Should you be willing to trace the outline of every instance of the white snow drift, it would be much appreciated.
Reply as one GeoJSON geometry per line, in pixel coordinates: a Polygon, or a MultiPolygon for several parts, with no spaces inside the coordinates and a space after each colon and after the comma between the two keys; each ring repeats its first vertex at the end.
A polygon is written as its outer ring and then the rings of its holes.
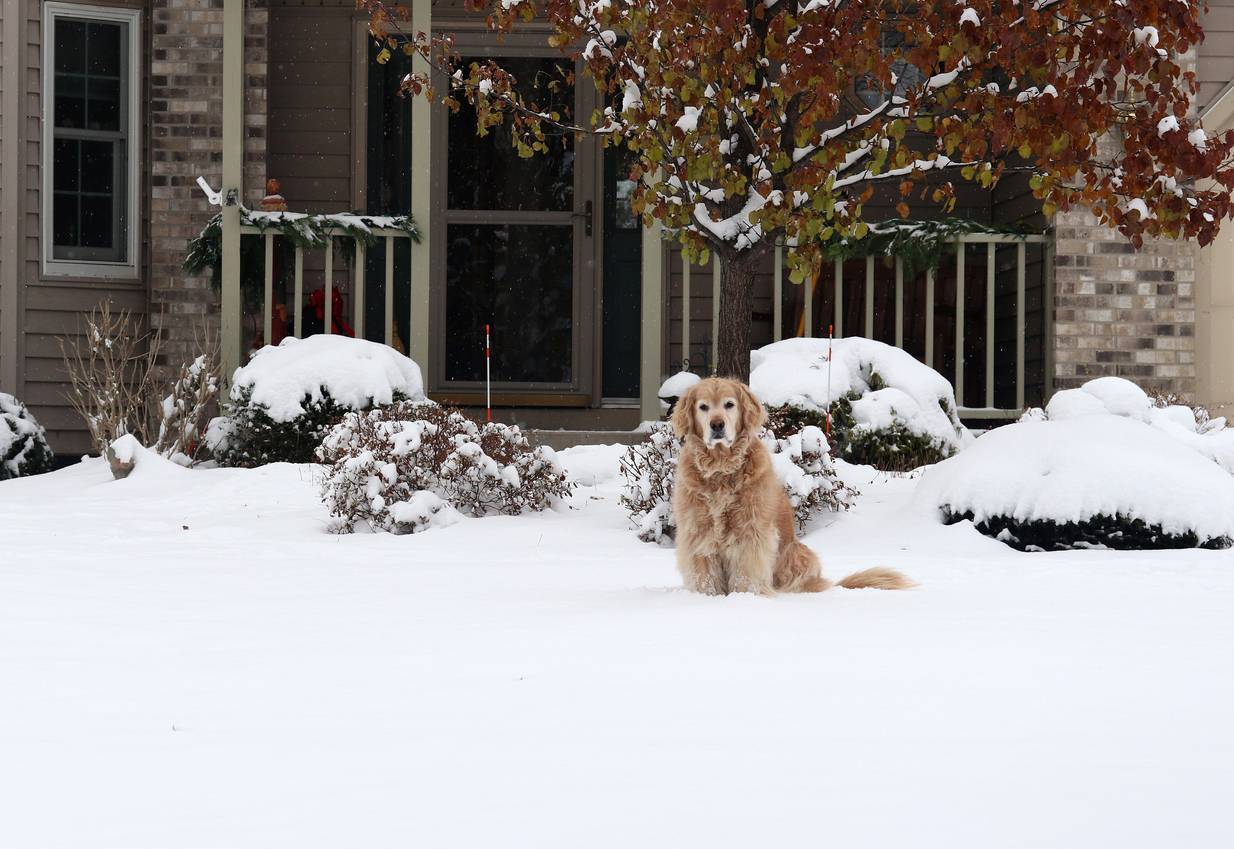
{"type": "Polygon", "coordinates": [[[1192,409],[1181,405],[1158,407],[1140,387],[1128,380],[1111,376],[1090,380],[1078,388],[1058,391],[1050,400],[1045,409],[1046,417],[1052,421],[1062,421],[1091,416],[1118,416],[1146,423],[1215,462],[1228,472],[1234,475],[1234,428],[1227,427],[1225,418],[1215,418],[1199,424],[1192,409]]]}

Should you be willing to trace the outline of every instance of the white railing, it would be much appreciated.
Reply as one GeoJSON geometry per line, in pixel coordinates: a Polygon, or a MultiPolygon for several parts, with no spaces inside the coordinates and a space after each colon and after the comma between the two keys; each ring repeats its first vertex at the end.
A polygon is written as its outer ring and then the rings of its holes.
{"type": "MultiPolygon", "coordinates": [[[[368,248],[365,240],[340,229],[326,229],[329,243],[319,249],[324,252],[323,333],[330,334],[333,326],[334,242],[336,238],[348,238],[353,240],[355,248],[352,279],[353,303],[353,331],[356,338],[364,338],[366,252],[368,248]]],[[[384,343],[391,346],[394,338],[394,240],[412,238],[406,230],[374,227],[369,232],[383,241],[385,265],[384,276],[384,343]]],[[[263,338],[268,344],[272,334],[273,302],[273,274],[274,240],[281,234],[252,225],[241,225],[241,236],[259,235],[264,238],[263,338]]],[[[292,297],[293,335],[300,338],[303,334],[303,309],[305,305],[303,275],[305,249],[297,243],[294,250],[293,293],[292,297]]]]}
{"type": "MultiPolygon", "coordinates": [[[[954,374],[949,376],[955,387],[957,402],[963,415],[973,418],[1003,418],[1018,415],[1025,407],[1026,381],[1026,257],[1028,244],[1050,245],[1048,237],[1041,235],[970,234],[956,238],[956,284],[954,374]],[[966,406],[964,379],[966,245],[986,244],[986,261],[984,407],[966,406]],[[1015,400],[1015,408],[998,408],[995,404],[995,337],[997,282],[996,252],[1000,245],[1014,245],[1016,249],[1015,400]]],[[[935,294],[937,269],[930,268],[925,274],[924,362],[935,368],[935,294]]],[[[773,342],[783,338],[784,247],[779,245],[774,254],[772,305],[773,342]]],[[[859,335],[874,339],[875,307],[875,262],[884,258],[871,255],[865,258],[864,332],[859,335]]],[[[904,263],[896,256],[894,286],[894,345],[904,348],[904,263]]],[[[844,336],[844,260],[836,258],[830,280],[834,293],[833,331],[838,338],[844,336]]],[[[711,267],[712,286],[711,369],[715,370],[718,345],[720,293],[720,269],[718,257],[713,253],[711,267]]],[[[683,360],[689,360],[691,271],[689,262],[682,262],[682,303],[681,336],[683,360]]],[[[812,337],[814,328],[813,303],[819,280],[807,279],[803,297],[804,337],[812,337]]]]}

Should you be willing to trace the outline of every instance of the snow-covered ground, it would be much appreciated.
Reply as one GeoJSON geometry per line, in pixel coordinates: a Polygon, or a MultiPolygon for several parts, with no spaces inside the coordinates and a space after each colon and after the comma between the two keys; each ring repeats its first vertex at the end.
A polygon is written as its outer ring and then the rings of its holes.
{"type": "Polygon", "coordinates": [[[638,542],[616,504],[616,448],[585,448],[563,454],[572,472],[597,485],[581,488],[574,511],[472,520],[414,536],[330,536],[310,466],[202,471],[155,465],[116,483],[99,460],[40,477],[0,483],[0,847],[623,847],[1213,847],[1234,845],[1234,664],[1234,552],[1019,554],[963,525],[943,528],[913,505],[913,481],[848,467],[844,474],[865,493],[852,513],[818,523],[809,536],[833,578],[877,563],[900,568],[922,583],[911,592],[835,591],[816,596],[707,598],[681,591],[669,549],[638,542]]]}

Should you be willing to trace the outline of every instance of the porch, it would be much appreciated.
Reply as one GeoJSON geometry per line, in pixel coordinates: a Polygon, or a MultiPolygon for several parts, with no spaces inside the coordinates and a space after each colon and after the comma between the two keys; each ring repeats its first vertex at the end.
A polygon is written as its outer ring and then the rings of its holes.
{"type": "MultiPolygon", "coordinates": [[[[717,343],[719,266],[689,267],[656,228],[642,228],[621,205],[620,165],[608,152],[581,144],[534,174],[471,140],[444,110],[420,99],[398,103],[382,87],[382,70],[369,57],[361,23],[350,10],[338,17],[350,25],[322,24],[319,37],[350,65],[349,142],[353,189],[328,198],[308,198],[309,161],[315,151],[298,140],[316,134],[312,114],[297,100],[300,125],[271,121],[271,176],[285,179],[292,208],[313,212],[408,213],[424,238],[417,244],[404,233],[374,227],[369,238],[330,228],[325,245],[302,245],[242,221],[240,198],[244,96],[236,57],[242,50],[243,0],[225,0],[224,148],[222,206],[222,292],[224,373],[230,375],[254,340],[272,341],[281,310],[291,336],[315,331],[309,300],[316,300],[320,332],[333,333],[342,317],[353,334],[399,347],[421,365],[431,397],[468,407],[483,403],[482,327],[495,325],[493,400],[506,417],[533,427],[622,431],[661,414],[656,392],[664,377],[679,370],[710,371],[717,343]],[[245,262],[259,263],[260,298],[247,303],[241,280],[254,272],[245,262]],[[241,261],[243,237],[260,241],[261,249],[241,261]]],[[[953,252],[933,269],[914,269],[901,257],[868,256],[836,261],[803,287],[786,283],[782,247],[757,283],[754,317],[756,346],[790,336],[861,335],[903,347],[953,380],[965,418],[1005,419],[1047,396],[1052,369],[1047,309],[1052,261],[1049,237],[972,234],[956,238],[953,252]]],[[[449,6],[414,0],[414,28],[458,30],[461,48],[475,56],[497,56],[549,68],[556,61],[537,36],[498,43],[465,26],[449,6]]],[[[1021,199],[970,198],[968,211],[986,221],[1021,221],[1035,213],[1021,199]],[[1018,205],[1022,214],[1007,214],[999,205],[1018,205]]],[[[596,98],[578,85],[572,104],[585,114],[596,98]]],[[[272,7],[272,67],[281,12],[272,7]]]]}

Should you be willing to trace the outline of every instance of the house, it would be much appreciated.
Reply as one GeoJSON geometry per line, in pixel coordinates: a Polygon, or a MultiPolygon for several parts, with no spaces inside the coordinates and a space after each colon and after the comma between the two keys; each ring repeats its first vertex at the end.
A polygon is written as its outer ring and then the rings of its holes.
{"type": "MultiPolygon", "coordinates": [[[[484,327],[491,324],[494,400],[505,418],[548,428],[627,429],[659,412],[655,392],[663,376],[684,368],[707,370],[714,348],[716,267],[683,267],[679,253],[632,216],[620,153],[583,142],[528,161],[471,132],[467,114],[397,97],[398,61],[380,65],[352,0],[100,0],[87,4],[33,0],[0,0],[0,389],[20,396],[46,427],[58,452],[81,452],[89,448],[83,426],[63,398],[64,374],[57,338],[79,333],[84,315],[104,298],[147,318],[163,334],[168,361],[190,356],[198,323],[219,318],[231,363],[243,347],[276,337],[275,312],[293,334],[310,298],[366,336],[405,347],[424,368],[431,396],[472,407],[483,402],[484,327]],[[292,211],[411,214],[423,238],[385,231],[353,257],[341,234],[330,253],[270,243],[269,309],[262,279],[246,311],[237,292],[220,299],[207,275],[182,271],[187,244],[216,212],[196,183],[201,176],[213,187],[240,186],[240,202],[255,209],[273,177],[292,211]]],[[[973,235],[932,273],[874,256],[840,263],[807,288],[786,282],[780,260],[768,264],[754,304],[757,342],[801,334],[867,334],[905,347],[954,380],[968,419],[1006,419],[1058,389],[1104,374],[1122,375],[1230,411],[1234,402],[1234,228],[1204,253],[1189,243],[1152,242],[1139,251],[1080,211],[1045,220],[1024,185],[1008,179],[993,191],[964,194],[958,213],[996,229],[1029,224],[1045,236],[973,235]]],[[[413,0],[416,29],[453,30],[465,55],[500,57],[523,74],[563,62],[530,30],[497,42],[457,0],[413,0]]],[[[1234,0],[1214,1],[1207,15],[1208,39],[1194,59],[1202,85],[1197,107],[1224,127],[1234,120],[1234,0]]],[[[595,95],[580,84],[570,94],[581,114],[589,113],[595,95]]]]}

